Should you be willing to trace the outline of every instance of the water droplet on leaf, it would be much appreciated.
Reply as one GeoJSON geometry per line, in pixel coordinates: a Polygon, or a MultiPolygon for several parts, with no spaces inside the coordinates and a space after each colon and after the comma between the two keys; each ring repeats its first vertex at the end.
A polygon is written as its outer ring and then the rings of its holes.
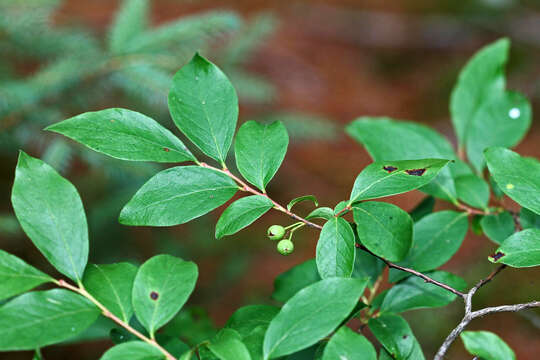
{"type": "Polygon", "coordinates": [[[510,118],[515,119],[519,118],[521,114],[520,109],[516,108],[512,108],[509,112],[508,114],[510,118]]]}

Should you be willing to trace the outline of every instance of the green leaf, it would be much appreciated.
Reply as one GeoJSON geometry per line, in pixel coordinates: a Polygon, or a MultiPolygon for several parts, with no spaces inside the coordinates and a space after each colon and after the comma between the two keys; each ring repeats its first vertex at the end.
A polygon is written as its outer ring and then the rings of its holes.
{"type": "Polygon", "coordinates": [[[24,231],[36,246],[53,266],[63,274],[78,282],[82,277],[88,258],[88,231],[86,218],[81,200],[77,191],[74,186],[43,161],[29,156],[21,151],[17,165],[11,199],[15,213],[24,231]]]}
{"type": "Polygon", "coordinates": [[[271,297],[278,301],[285,302],[291,298],[295,294],[302,289],[320,280],[321,280],[317,267],[316,261],[315,259],[311,259],[293,267],[292,268],[276,277],[274,281],[274,291],[271,297]]]}
{"type": "Polygon", "coordinates": [[[524,136],[529,128],[531,123],[531,107],[527,99],[519,93],[507,91],[503,93],[490,95],[479,108],[469,126],[466,137],[466,143],[467,157],[479,174],[484,169],[485,163],[483,153],[486,148],[494,146],[507,147],[512,147],[518,144],[524,136]]]}
{"type": "Polygon", "coordinates": [[[227,176],[214,170],[197,166],[183,166],[170,168],[160,172],[143,185],[121,211],[119,220],[121,224],[131,225],[170,226],[184,223],[203,215],[225,203],[235,194],[238,188],[233,180],[227,176]]]}
{"type": "Polygon", "coordinates": [[[501,339],[494,333],[486,331],[464,331],[459,335],[464,343],[465,347],[470,354],[477,356],[485,360],[515,360],[516,357],[512,349],[501,339]]]}
{"type": "Polygon", "coordinates": [[[525,267],[540,266],[540,229],[534,228],[530,228],[513,234],[510,237],[503,241],[501,245],[494,254],[489,256],[489,260],[494,263],[502,263],[514,267],[525,267]]]}
{"type": "MultiPolygon", "coordinates": [[[[411,276],[389,289],[383,301],[380,310],[382,312],[392,312],[397,313],[414,309],[440,307],[445,306],[455,300],[456,295],[434,284],[427,283],[421,278],[415,276],[411,276]]],[[[447,272],[439,271],[426,274],[431,278],[461,291],[466,289],[467,285],[464,280],[457,276],[447,272]]]]}
{"type": "Polygon", "coordinates": [[[492,215],[483,216],[480,222],[483,231],[487,237],[493,241],[498,244],[502,243],[504,240],[514,233],[515,227],[513,217],[508,211],[505,211],[492,215]]]}
{"type": "Polygon", "coordinates": [[[87,328],[96,320],[100,313],[99,309],[88,300],[73,292],[62,289],[52,289],[54,290],[29,292],[20,296],[0,307],[0,351],[30,350],[64,341],[75,336],[87,328]]]}
{"type": "Polygon", "coordinates": [[[540,163],[536,159],[520,157],[519,154],[504,148],[497,147],[487,149],[484,154],[490,172],[503,192],[522,206],[527,208],[535,213],[540,214],[540,198],[538,195],[540,192],[540,163]]]}
{"type": "Polygon", "coordinates": [[[375,349],[371,343],[363,336],[354,332],[346,326],[342,326],[332,337],[325,347],[322,360],[334,360],[341,359],[339,360],[354,359],[360,357],[364,360],[376,360],[377,356],[375,349]]]}
{"type": "Polygon", "coordinates": [[[226,75],[216,66],[197,53],[190,62],[179,70],[175,75],[168,99],[170,113],[176,125],[203,153],[220,162],[224,163],[234,135],[238,116],[238,100],[236,92],[226,75]]]}
{"type": "Polygon", "coordinates": [[[130,341],[115,346],[106,351],[100,359],[101,360],[158,360],[165,359],[164,354],[156,347],[149,344],[145,342],[139,341],[130,341]]]}
{"type": "Polygon", "coordinates": [[[450,102],[450,110],[453,123],[459,143],[462,147],[466,142],[469,128],[478,111],[483,104],[495,94],[498,94],[504,91],[505,85],[504,68],[507,62],[510,43],[509,39],[503,38],[489,45],[478,51],[462,70],[458,80],[452,92],[450,102]]]}
{"type": "Polygon", "coordinates": [[[429,183],[448,162],[448,160],[434,159],[423,159],[419,160],[388,161],[380,162],[375,162],[369,165],[360,173],[356,179],[353,187],[348,205],[350,205],[358,201],[378,198],[402,193],[416,189],[429,183]]]}
{"type": "Polygon", "coordinates": [[[350,277],[354,268],[355,254],[355,247],[354,234],[348,222],[341,218],[334,217],[325,223],[321,231],[316,250],[316,260],[318,271],[322,279],[333,277],[350,277]]]}
{"type": "Polygon", "coordinates": [[[290,201],[288,205],[287,204],[287,209],[290,211],[294,205],[303,201],[312,201],[315,205],[317,207],[319,206],[318,202],[315,196],[313,195],[308,195],[304,196],[298,197],[290,201]]]}
{"type": "Polygon", "coordinates": [[[356,229],[360,242],[368,249],[376,255],[390,261],[400,261],[405,257],[411,245],[413,230],[413,223],[408,213],[393,204],[380,202],[365,202],[353,206],[354,220],[357,226],[356,229]]]}
{"type": "Polygon", "coordinates": [[[526,208],[521,208],[519,216],[520,222],[522,226],[524,229],[531,228],[540,228],[540,215],[534,213],[526,208]]]}
{"type": "Polygon", "coordinates": [[[244,197],[234,202],[223,212],[216,225],[215,237],[218,239],[227,235],[231,235],[237,232],[251,224],[273,207],[272,201],[267,197],[260,195],[253,195],[251,196],[244,197]]]}
{"type": "Polygon", "coordinates": [[[263,191],[265,191],[266,186],[273,177],[279,168],[285,156],[289,142],[289,138],[285,127],[279,120],[269,124],[260,124],[254,121],[248,121],[241,126],[236,137],[235,144],[235,152],[236,162],[238,169],[244,178],[263,191]]]}
{"type": "Polygon", "coordinates": [[[116,14],[108,35],[108,47],[111,53],[116,54],[122,53],[129,43],[146,29],[148,21],[148,0],[125,0],[116,14]]]}
{"type": "Polygon", "coordinates": [[[136,275],[133,287],[132,297],[133,305],[137,318],[152,335],[162,326],[174,317],[184,304],[193,290],[198,276],[198,270],[196,265],[192,262],[188,262],[176,257],[168,255],[159,255],[153,257],[144,263],[139,269],[136,275]]]}
{"type": "Polygon", "coordinates": [[[2,250],[0,250],[0,301],[22,293],[35,287],[41,284],[54,281],[50,276],[36,269],[17,257],[2,250]]]}
{"type": "Polygon", "coordinates": [[[455,180],[455,185],[458,198],[469,205],[476,208],[487,209],[490,195],[489,185],[482,179],[475,175],[471,175],[458,176],[455,180]]]}
{"type": "Polygon", "coordinates": [[[366,279],[330,278],[324,279],[301,290],[288,300],[281,310],[271,322],[265,336],[263,350],[265,359],[271,359],[290,354],[306,348],[316,343],[321,339],[330,334],[349,314],[354,308],[363,292],[367,282],[366,279]]]}
{"type": "MultiPolygon", "coordinates": [[[[413,240],[412,245],[406,257],[398,264],[402,266],[409,267],[421,272],[432,270],[444,264],[457,252],[463,241],[467,232],[468,226],[467,213],[463,213],[452,211],[440,211],[426,216],[413,225],[413,240]]],[[[402,272],[391,269],[389,280],[394,281],[403,276],[402,272]]]]}
{"type": "Polygon", "coordinates": [[[129,263],[119,263],[107,265],[97,265],[91,264],[86,268],[83,279],[83,284],[87,291],[102,304],[112,313],[127,323],[133,314],[132,301],[131,297],[132,293],[133,283],[137,270],[136,266],[129,263]]]}
{"type": "Polygon", "coordinates": [[[407,322],[401,316],[390,314],[382,314],[380,317],[370,319],[368,325],[373,334],[376,338],[383,346],[396,360],[404,360],[409,358],[409,356],[412,352],[416,342],[417,342],[407,322]]]}
{"type": "Polygon", "coordinates": [[[383,271],[385,266],[384,262],[378,258],[359,248],[357,248],[356,251],[355,263],[353,272],[352,277],[361,278],[369,278],[369,287],[373,286],[377,279],[383,271]]]}
{"type": "Polygon", "coordinates": [[[233,313],[226,323],[225,327],[233,329],[239,333],[243,337],[248,336],[252,331],[258,327],[262,327],[267,328],[272,320],[280,310],[279,307],[267,305],[249,305],[240,308],[233,313]]]}
{"type": "Polygon", "coordinates": [[[429,196],[425,198],[409,213],[414,223],[418,221],[425,216],[431,214],[433,211],[435,203],[435,198],[431,196],[429,196]]]}
{"type": "Polygon", "coordinates": [[[251,360],[250,352],[242,342],[239,334],[235,330],[226,328],[218,333],[215,339],[211,340],[207,346],[215,356],[222,360],[251,360]]]}
{"type": "Polygon", "coordinates": [[[312,211],[306,218],[308,220],[316,218],[319,218],[328,220],[332,217],[334,216],[334,212],[331,208],[327,207],[321,207],[312,211]]]}
{"type": "MultiPolygon", "coordinates": [[[[384,161],[410,159],[441,158],[453,160],[457,158],[451,144],[437,132],[423,125],[411,122],[397,121],[387,118],[378,118],[362,117],[349,124],[346,129],[347,133],[356,140],[364,145],[374,161],[384,161]]],[[[455,201],[456,194],[453,177],[457,176],[453,173],[461,173],[458,160],[440,171],[439,175],[430,183],[421,190],[437,197],[450,201],[455,201]]]]}
{"type": "Polygon", "coordinates": [[[181,141],[168,130],[152,119],[140,113],[120,108],[112,108],[94,112],[87,112],[52,125],[44,129],[64,135],[96,151],[118,159],[137,161],[175,162],[195,161],[194,157],[181,141]]]}

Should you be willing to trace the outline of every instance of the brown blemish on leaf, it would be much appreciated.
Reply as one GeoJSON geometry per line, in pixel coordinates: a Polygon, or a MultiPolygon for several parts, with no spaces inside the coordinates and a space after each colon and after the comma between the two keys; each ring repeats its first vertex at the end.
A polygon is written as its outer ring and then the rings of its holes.
{"type": "Polygon", "coordinates": [[[169,148],[165,147],[162,149],[166,152],[169,152],[171,150],[169,148]]]}
{"type": "Polygon", "coordinates": [[[150,298],[153,300],[157,300],[159,296],[157,292],[153,291],[150,294],[150,298]]]}
{"type": "Polygon", "coordinates": [[[424,168],[420,168],[422,169],[415,169],[405,170],[405,171],[408,175],[417,176],[421,176],[425,173],[426,169],[424,168]]]}
{"type": "Polygon", "coordinates": [[[505,254],[499,251],[494,254],[489,256],[491,258],[495,261],[497,261],[502,258],[502,257],[506,255],[505,254]]]}
{"type": "Polygon", "coordinates": [[[397,167],[391,166],[384,166],[383,169],[389,173],[391,173],[397,170],[397,167]]]}
{"type": "Polygon", "coordinates": [[[355,247],[358,248],[362,247],[361,246],[359,243],[355,243],[355,247]]]}

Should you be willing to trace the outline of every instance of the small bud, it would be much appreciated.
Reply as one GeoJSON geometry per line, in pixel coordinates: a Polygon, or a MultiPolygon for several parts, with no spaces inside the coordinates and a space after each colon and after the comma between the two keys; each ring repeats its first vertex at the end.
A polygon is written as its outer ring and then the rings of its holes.
{"type": "Polygon", "coordinates": [[[278,252],[283,255],[288,255],[293,252],[294,248],[294,244],[289,239],[285,239],[278,242],[277,247],[278,252]]]}
{"type": "Polygon", "coordinates": [[[269,227],[267,233],[268,237],[272,240],[280,240],[284,237],[285,233],[285,229],[283,226],[279,225],[273,225],[269,227]]]}

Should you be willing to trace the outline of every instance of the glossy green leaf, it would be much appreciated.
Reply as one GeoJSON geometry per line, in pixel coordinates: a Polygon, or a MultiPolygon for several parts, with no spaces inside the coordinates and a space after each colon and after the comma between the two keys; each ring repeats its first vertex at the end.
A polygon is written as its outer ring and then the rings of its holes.
{"type": "Polygon", "coordinates": [[[377,358],[375,349],[371,343],[363,336],[353,331],[349,328],[343,325],[331,338],[327,345],[325,347],[322,360],[337,360],[356,359],[360,357],[364,360],[376,360],[377,358]]]}
{"type": "Polygon", "coordinates": [[[455,185],[458,199],[473,207],[477,208],[486,209],[488,205],[490,194],[489,185],[482,179],[475,175],[470,175],[458,176],[455,180],[455,185]]]}
{"type": "MultiPolygon", "coordinates": [[[[427,271],[435,269],[447,262],[459,249],[465,237],[468,227],[467,213],[462,213],[454,211],[439,211],[424,217],[413,226],[413,240],[412,245],[406,257],[397,264],[407,267],[411,267],[418,271],[427,271]]],[[[395,281],[404,276],[403,272],[391,269],[390,274],[390,281],[395,281]]]]}
{"type": "Polygon", "coordinates": [[[350,205],[358,201],[378,198],[402,193],[416,189],[429,183],[448,162],[448,160],[434,159],[422,159],[420,160],[411,160],[393,161],[375,162],[367,166],[358,176],[355,181],[348,204],[350,205]]]}
{"type": "Polygon", "coordinates": [[[251,224],[273,207],[272,201],[267,197],[260,195],[253,195],[245,197],[239,199],[234,202],[223,212],[216,225],[215,237],[218,239],[227,235],[231,235],[237,232],[251,224]]]}
{"type": "Polygon", "coordinates": [[[508,149],[497,147],[487,149],[484,154],[490,172],[503,192],[522,206],[538,214],[540,214],[540,184],[540,163],[535,159],[522,157],[518,154],[508,149]]]}
{"type": "Polygon", "coordinates": [[[499,213],[491,215],[483,216],[480,222],[483,231],[487,237],[498,244],[502,243],[504,240],[514,233],[515,227],[513,217],[508,211],[504,211],[499,213]]]}
{"type": "Polygon", "coordinates": [[[524,229],[531,228],[540,228],[540,215],[535,213],[531,211],[526,208],[521,208],[519,216],[519,219],[521,224],[524,229]]]}
{"type": "MultiPolygon", "coordinates": [[[[408,360],[425,360],[425,358],[419,343],[416,340],[413,345],[413,348],[410,354],[407,359],[408,360]]],[[[378,360],[396,360],[383,348],[381,348],[378,360]]]]}
{"type": "Polygon", "coordinates": [[[333,277],[350,277],[354,268],[355,254],[355,247],[354,234],[348,222],[341,218],[333,217],[325,223],[321,231],[316,250],[316,262],[318,271],[322,279],[333,277]]]}
{"type": "Polygon", "coordinates": [[[429,196],[424,199],[409,213],[414,223],[418,221],[423,217],[432,213],[434,208],[435,202],[435,198],[431,196],[429,196]]]}
{"type": "Polygon", "coordinates": [[[198,275],[198,270],[196,265],[192,262],[188,262],[176,257],[168,255],[158,255],[150,259],[140,266],[135,278],[132,295],[133,307],[137,318],[152,335],[162,326],[174,317],[187,300],[194,288],[198,275]]]}
{"type": "Polygon", "coordinates": [[[247,305],[235,311],[228,320],[225,327],[231,328],[238,332],[243,338],[256,328],[261,326],[267,328],[272,320],[280,310],[279,307],[267,305],[247,305]]]}
{"type": "MultiPolygon", "coordinates": [[[[371,156],[376,162],[394,160],[437,158],[453,160],[457,158],[451,144],[437,132],[423,125],[411,122],[397,121],[387,118],[376,118],[364,117],[356,120],[349,124],[346,129],[347,133],[356,140],[364,145],[371,156]]],[[[439,175],[431,182],[420,190],[449,201],[455,201],[456,193],[453,179],[460,171],[459,162],[455,161],[440,171],[439,175]]]]}
{"type": "MultiPolygon", "coordinates": [[[[455,300],[456,295],[440,287],[433,284],[427,283],[421,278],[415,276],[411,276],[392,287],[385,296],[380,309],[381,312],[390,312],[397,313],[414,309],[440,307],[445,306],[455,300]]],[[[464,280],[457,276],[447,272],[439,271],[428,273],[426,275],[433,279],[450,286],[461,291],[465,290],[467,285],[464,280]]]]}
{"type": "Polygon", "coordinates": [[[399,360],[403,360],[408,359],[414,348],[416,340],[407,322],[400,316],[392,314],[383,314],[380,316],[369,320],[368,327],[376,338],[390,354],[392,354],[394,359],[399,360]]]}
{"type": "Polygon", "coordinates": [[[239,334],[235,330],[226,328],[219,332],[215,338],[207,345],[211,352],[221,360],[251,360],[250,354],[247,348],[243,343],[239,334]]]}
{"type": "Polygon", "coordinates": [[[479,357],[484,360],[515,360],[516,357],[512,349],[500,338],[494,333],[486,331],[465,331],[460,334],[460,336],[468,352],[473,355],[479,357]]]}
{"type": "Polygon", "coordinates": [[[54,281],[51,277],[44,273],[36,269],[19,258],[0,249],[0,301],[22,293],[44,283],[54,281]]]}
{"type": "Polygon", "coordinates": [[[266,186],[273,177],[279,168],[285,156],[287,149],[289,140],[286,128],[280,121],[276,121],[270,124],[260,124],[254,121],[248,121],[241,126],[236,137],[235,144],[235,150],[236,162],[238,169],[244,178],[257,187],[264,191],[266,186]]]}
{"type": "Polygon", "coordinates": [[[27,350],[33,350],[37,348],[61,342],[73,337],[87,328],[96,320],[100,313],[99,309],[88,300],[73,292],[62,289],[53,289],[55,290],[29,292],[18,297],[0,307],[0,351],[27,350]]]}
{"type": "Polygon", "coordinates": [[[235,194],[238,188],[233,180],[227,176],[214,170],[197,166],[183,166],[170,168],[160,172],[143,185],[121,211],[119,220],[122,224],[131,225],[168,226],[181,224],[203,215],[225,203],[235,194]]]}
{"type": "Polygon", "coordinates": [[[510,44],[509,40],[504,38],[489,45],[478,51],[462,70],[460,74],[457,82],[452,92],[450,102],[450,109],[452,120],[457,136],[459,144],[465,145],[469,128],[479,109],[486,101],[496,94],[503,93],[505,86],[504,68],[507,61],[510,44]]]}
{"type": "Polygon", "coordinates": [[[354,220],[356,224],[356,229],[360,242],[368,249],[375,254],[389,261],[400,261],[405,257],[411,245],[413,229],[413,223],[408,213],[393,204],[380,202],[365,202],[353,206],[354,220]]]}
{"type": "Polygon", "coordinates": [[[101,360],[158,360],[165,359],[164,354],[156,347],[149,344],[145,342],[139,341],[130,341],[115,346],[109,349],[100,359],[101,360]]]}
{"type": "Polygon", "coordinates": [[[224,163],[234,135],[238,116],[238,100],[236,92],[226,75],[216,66],[197,53],[190,62],[179,70],[173,78],[173,82],[168,99],[170,113],[176,125],[203,153],[220,162],[224,163]]]}
{"type": "Polygon", "coordinates": [[[108,47],[112,54],[119,54],[123,53],[130,43],[146,30],[148,23],[148,12],[149,4],[148,0],[127,0],[122,2],[122,4],[116,14],[113,23],[110,28],[108,34],[108,47]]]}
{"type": "Polygon", "coordinates": [[[384,262],[378,258],[359,248],[357,248],[356,251],[355,263],[353,271],[352,277],[361,278],[368,278],[368,284],[370,287],[373,286],[377,279],[383,271],[385,266],[384,262]]]}
{"type": "Polygon", "coordinates": [[[88,112],[49,126],[46,129],[66,136],[96,151],[118,159],[138,161],[174,162],[194,161],[194,157],[181,141],[168,130],[152,119],[140,113],[120,108],[112,108],[94,112],[88,112]]]}
{"type": "Polygon", "coordinates": [[[278,307],[267,305],[252,305],[248,306],[245,306],[239,309],[230,317],[225,326],[233,329],[241,335],[242,341],[248,350],[252,359],[262,359],[263,355],[262,351],[265,333],[271,321],[280,310],[278,307]]]}
{"type": "Polygon", "coordinates": [[[532,114],[531,107],[527,99],[519,93],[507,91],[503,93],[490,95],[486,100],[479,108],[469,126],[466,138],[466,144],[467,157],[479,174],[484,169],[485,163],[483,153],[486,148],[494,146],[507,147],[512,147],[518,144],[526,133],[530,126],[532,114]]]}
{"type": "Polygon", "coordinates": [[[116,263],[118,264],[100,265],[91,264],[86,268],[83,279],[83,284],[87,291],[102,304],[112,313],[127,323],[133,314],[132,301],[131,297],[132,293],[133,284],[137,270],[136,266],[129,263],[116,263]]]}
{"type": "Polygon", "coordinates": [[[502,242],[501,246],[496,250],[494,254],[489,256],[489,261],[496,263],[502,263],[514,267],[525,267],[540,266],[540,229],[534,228],[529,228],[516,233],[511,236],[502,242]]]}
{"type": "Polygon", "coordinates": [[[331,333],[349,314],[354,308],[363,292],[367,282],[365,279],[335,278],[324,279],[301,290],[288,300],[270,324],[265,336],[263,350],[265,359],[271,359],[290,354],[309,347],[331,333]]]}
{"type": "Polygon", "coordinates": [[[312,201],[315,205],[317,208],[319,204],[315,196],[313,195],[308,195],[304,196],[298,197],[292,200],[288,203],[287,208],[290,211],[293,207],[293,206],[301,202],[306,201],[312,201]]]}
{"type": "Polygon", "coordinates": [[[334,216],[334,212],[331,208],[327,207],[321,207],[314,210],[306,216],[307,221],[308,220],[318,218],[329,220],[330,218],[334,216]]]}
{"type": "Polygon", "coordinates": [[[317,267],[316,261],[315,259],[311,259],[293,267],[287,271],[277,276],[274,281],[274,291],[271,297],[278,301],[285,302],[302,289],[320,280],[321,280],[317,267]]]}
{"type": "Polygon", "coordinates": [[[60,175],[51,167],[39,159],[31,157],[20,151],[11,198],[15,213],[24,231],[36,246],[53,266],[59,271],[75,281],[79,281],[82,277],[88,258],[88,230],[86,218],[82,202],[76,189],[71,183],[60,175]]]}

